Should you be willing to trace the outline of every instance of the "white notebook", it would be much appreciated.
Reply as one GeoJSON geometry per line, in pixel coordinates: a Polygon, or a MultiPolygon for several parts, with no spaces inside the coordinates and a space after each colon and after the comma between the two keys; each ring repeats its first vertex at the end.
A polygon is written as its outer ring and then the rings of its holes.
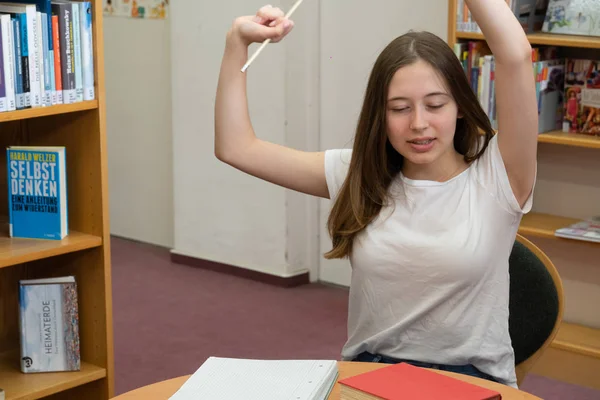
{"type": "Polygon", "coordinates": [[[241,400],[326,400],[336,381],[338,374],[337,362],[333,360],[264,360],[210,357],[182,386],[169,400],[241,400]]]}

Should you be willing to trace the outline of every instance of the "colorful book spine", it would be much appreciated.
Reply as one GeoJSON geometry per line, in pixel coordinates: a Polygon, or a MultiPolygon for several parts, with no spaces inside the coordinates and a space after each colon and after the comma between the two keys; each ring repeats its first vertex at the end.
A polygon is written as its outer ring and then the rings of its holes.
{"type": "Polygon", "coordinates": [[[16,108],[20,110],[26,108],[25,96],[23,86],[22,54],[21,51],[20,24],[20,17],[18,17],[14,14],[11,14],[11,19],[13,30],[13,36],[14,58],[15,65],[14,72],[15,86],[16,104],[16,108]]]}
{"type": "Polygon", "coordinates": [[[0,14],[0,26],[2,38],[2,52],[4,68],[4,77],[3,75],[6,91],[6,101],[7,111],[12,111],[16,110],[15,91],[14,66],[14,50],[11,18],[9,14],[0,14]]]}
{"type": "Polygon", "coordinates": [[[77,2],[71,2],[72,12],[73,36],[73,52],[74,60],[75,82],[75,87],[76,101],[78,102],[83,101],[83,77],[81,61],[81,40],[80,17],[80,4],[77,2]]]}
{"type": "Polygon", "coordinates": [[[0,26],[0,112],[8,111],[7,102],[7,91],[5,79],[4,80],[6,66],[4,65],[3,54],[3,39],[2,30],[0,26]]]}
{"type": "Polygon", "coordinates": [[[54,64],[53,59],[54,57],[53,42],[47,38],[52,38],[52,25],[51,21],[52,13],[50,0],[11,0],[11,1],[35,6],[37,11],[41,16],[39,23],[42,28],[40,33],[40,37],[43,42],[43,58],[44,74],[43,91],[45,92],[43,96],[43,105],[52,105],[56,104],[56,95],[54,85],[54,64]]]}
{"type": "Polygon", "coordinates": [[[44,77],[43,75],[44,96],[43,100],[45,106],[51,106],[53,103],[52,76],[52,72],[53,64],[51,64],[48,32],[47,26],[48,20],[46,14],[40,13],[41,17],[40,18],[40,36],[42,39],[42,51],[43,59],[44,77]]]}
{"type": "Polygon", "coordinates": [[[56,99],[56,104],[63,104],[63,95],[61,61],[60,46],[59,31],[58,16],[54,15],[52,17],[53,47],[54,61],[54,67],[56,99]]]}
{"type": "Polygon", "coordinates": [[[600,135],[600,60],[580,59],[567,58],[565,66],[565,99],[563,128],[563,132],[596,135],[600,135]]]}
{"type": "Polygon", "coordinates": [[[80,19],[81,41],[81,59],[83,78],[83,100],[93,100],[95,99],[93,49],[92,12],[93,10],[91,2],[87,1],[80,2],[80,19]]]}
{"type": "Polygon", "coordinates": [[[68,235],[66,160],[65,147],[8,147],[7,152],[9,223],[9,233],[11,237],[59,240],[68,235]]]}
{"type": "Polygon", "coordinates": [[[38,26],[39,22],[35,6],[27,7],[26,15],[27,21],[27,26],[26,26],[30,59],[30,79],[31,101],[31,107],[41,107],[43,94],[41,90],[42,84],[41,78],[43,74],[42,70],[41,43],[38,32],[39,32],[38,26]]]}
{"type": "Polygon", "coordinates": [[[78,303],[77,285],[73,276],[33,280],[21,280],[19,287],[19,315],[21,372],[26,373],[76,371],[80,370],[80,353],[78,303]]]}
{"type": "Polygon", "coordinates": [[[0,2],[0,112],[6,112],[28,108],[95,100],[95,72],[93,42],[93,2],[89,0],[13,0],[9,2],[0,2]]]}
{"type": "Polygon", "coordinates": [[[58,31],[59,42],[61,73],[61,81],[63,96],[63,104],[71,104],[77,102],[75,75],[75,62],[74,49],[73,24],[72,5],[68,3],[52,2],[52,11],[54,15],[57,15],[59,32],[58,31]]]}
{"type": "Polygon", "coordinates": [[[30,57],[28,41],[27,20],[27,15],[24,13],[16,13],[19,23],[19,37],[21,48],[21,59],[22,81],[24,100],[24,108],[31,108],[31,91],[30,84],[31,80],[30,75],[30,63],[32,59],[30,57]]]}
{"type": "Polygon", "coordinates": [[[45,64],[46,64],[44,50],[43,39],[42,14],[38,11],[36,14],[36,32],[38,40],[39,40],[38,45],[39,69],[39,76],[40,92],[41,106],[47,106],[48,104],[46,95],[45,64]]]}

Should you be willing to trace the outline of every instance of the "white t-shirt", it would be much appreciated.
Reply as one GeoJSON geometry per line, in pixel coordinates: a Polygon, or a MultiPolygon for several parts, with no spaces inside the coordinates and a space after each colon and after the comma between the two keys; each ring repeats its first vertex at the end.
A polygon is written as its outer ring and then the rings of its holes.
{"type": "MultiPolygon", "coordinates": [[[[496,135],[491,140],[484,154],[460,174],[445,182],[408,179],[400,173],[390,187],[396,208],[384,208],[377,219],[355,239],[351,260],[352,276],[349,297],[348,324],[348,339],[342,350],[342,360],[349,360],[364,351],[396,358],[455,365],[469,364],[511,386],[517,387],[513,351],[508,325],[509,309],[509,274],[508,261],[522,215],[531,209],[533,192],[522,209],[513,194],[499,150],[496,135]]],[[[326,152],[325,163],[326,180],[332,200],[336,197],[347,173],[352,149],[338,149],[326,152]]]]}

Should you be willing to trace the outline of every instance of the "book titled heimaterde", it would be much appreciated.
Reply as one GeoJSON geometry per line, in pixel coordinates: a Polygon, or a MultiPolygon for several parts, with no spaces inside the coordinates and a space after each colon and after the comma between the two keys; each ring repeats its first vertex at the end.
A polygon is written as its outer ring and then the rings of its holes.
{"type": "Polygon", "coordinates": [[[7,148],[8,191],[9,221],[9,233],[10,237],[60,240],[68,235],[66,157],[65,148],[58,146],[54,147],[12,146],[7,148]]]}
{"type": "Polygon", "coordinates": [[[20,280],[19,297],[20,349],[21,371],[25,373],[75,371],[80,370],[80,354],[77,286],[74,276],[29,280],[20,280]]]}

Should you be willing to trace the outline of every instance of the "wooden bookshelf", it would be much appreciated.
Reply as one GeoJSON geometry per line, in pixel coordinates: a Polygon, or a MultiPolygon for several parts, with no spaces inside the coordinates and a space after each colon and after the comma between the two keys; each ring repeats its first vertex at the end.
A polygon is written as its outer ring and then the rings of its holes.
{"type": "Polygon", "coordinates": [[[98,106],[98,100],[91,100],[78,103],[35,108],[0,113],[0,122],[4,122],[22,120],[39,117],[70,113],[80,111],[96,109],[98,106]]]}
{"type": "MultiPolygon", "coordinates": [[[[600,37],[593,37],[577,35],[549,34],[547,33],[537,32],[526,35],[532,45],[545,45],[563,47],[593,49],[600,49],[600,37]]],[[[559,131],[552,132],[540,133],[538,140],[541,143],[548,143],[552,144],[596,149],[600,149],[600,136],[596,136],[581,134],[564,133],[559,131]]],[[[457,15],[456,0],[449,0],[449,20],[448,43],[452,46],[457,42],[461,40],[485,40],[483,34],[475,32],[462,32],[456,31],[456,22],[452,17],[457,15]]]]}
{"type": "MultiPolygon", "coordinates": [[[[597,37],[593,37],[576,35],[549,34],[547,33],[535,32],[527,35],[530,43],[533,45],[543,45],[564,47],[585,48],[600,49],[600,42],[597,37]]],[[[484,40],[484,36],[480,33],[472,32],[456,32],[455,39],[478,40],[484,40]]]]}
{"type": "Polygon", "coordinates": [[[583,48],[600,49],[600,40],[596,37],[575,35],[551,34],[547,33],[538,32],[529,34],[528,35],[529,40],[532,45],[543,45],[565,47],[583,48]]]}
{"type": "Polygon", "coordinates": [[[539,134],[538,139],[538,143],[548,143],[569,146],[589,148],[596,149],[600,149],[600,136],[594,136],[581,134],[557,132],[548,132],[539,134]]]}
{"type": "Polygon", "coordinates": [[[6,235],[0,237],[0,268],[21,264],[54,256],[101,246],[102,244],[102,238],[98,236],[83,233],[75,231],[71,231],[69,235],[64,239],[59,241],[28,239],[10,238],[6,235]]]}
{"type": "MultiPolygon", "coordinates": [[[[600,390],[600,382],[597,371],[600,367],[600,329],[567,322],[563,321],[556,337],[533,368],[532,372],[545,376],[571,383],[595,388],[600,390]]],[[[600,248],[599,243],[556,237],[554,233],[556,229],[568,226],[579,221],[577,219],[542,213],[531,212],[523,217],[519,230],[519,234],[537,237],[558,240],[568,243],[587,244],[600,248]]],[[[575,35],[552,34],[537,32],[526,35],[531,45],[544,45],[565,48],[588,50],[595,53],[596,49],[600,49],[600,37],[592,37],[575,35]]],[[[591,135],[566,133],[555,131],[538,134],[538,143],[594,149],[600,149],[600,137],[591,135]]],[[[448,0],[448,43],[452,48],[457,41],[480,40],[485,40],[484,34],[471,32],[458,32],[456,23],[457,9],[457,0],[448,0]]]]}
{"type": "Polygon", "coordinates": [[[576,243],[594,246],[600,246],[599,242],[583,241],[574,239],[558,237],[554,235],[555,229],[563,228],[580,221],[577,219],[541,213],[531,212],[523,216],[518,232],[523,235],[530,235],[536,237],[553,239],[565,241],[570,241],[576,243]]]}
{"type": "Polygon", "coordinates": [[[4,390],[8,395],[7,400],[23,400],[38,399],[70,389],[74,388],[87,383],[102,379],[106,377],[106,369],[87,363],[82,363],[81,370],[76,372],[49,373],[41,374],[23,374],[18,369],[18,352],[11,352],[0,355],[0,381],[4,390]]]}
{"type": "Polygon", "coordinates": [[[5,193],[0,199],[0,388],[4,389],[6,400],[29,400],[47,398],[54,400],[72,399],[107,400],[114,396],[114,370],[108,194],[104,62],[102,0],[92,0],[94,73],[95,77],[95,100],[0,113],[0,143],[4,146],[66,146],[66,156],[69,235],[61,241],[32,239],[10,238],[6,226],[8,211],[8,193],[6,152],[0,152],[0,192],[5,193]],[[18,304],[19,280],[64,276],[74,275],[77,283],[78,293],[81,370],[74,372],[25,374],[20,371],[19,359],[20,339],[18,304]]]}
{"type": "MultiPolygon", "coordinates": [[[[600,49],[600,38],[576,35],[562,35],[538,32],[527,35],[532,45],[545,45],[561,47],[585,48],[592,49],[600,49]]],[[[564,133],[559,131],[540,133],[538,140],[541,143],[547,143],[570,146],[587,148],[600,149],[600,136],[595,136],[582,134],[564,133]]],[[[472,32],[460,32],[456,31],[456,23],[450,16],[449,27],[448,42],[452,47],[458,40],[485,40],[484,36],[480,33],[472,32]]],[[[455,0],[449,0],[449,8],[451,15],[456,15],[456,4],[455,0]]]]}
{"type": "Polygon", "coordinates": [[[553,347],[574,352],[583,355],[600,359],[600,329],[593,328],[571,323],[563,323],[561,326],[553,343],[553,347]]]}
{"type": "Polygon", "coordinates": [[[574,384],[600,390],[600,381],[597,376],[600,368],[600,329],[588,327],[578,324],[563,322],[554,341],[534,366],[531,373],[574,384]]]}
{"type": "Polygon", "coordinates": [[[564,217],[541,213],[532,212],[523,216],[519,230],[519,234],[528,235],[545,238],[557,238],[554,234],[555,230],[561,228],[565,227],[577,222],[579,220],[564,217]]]}

